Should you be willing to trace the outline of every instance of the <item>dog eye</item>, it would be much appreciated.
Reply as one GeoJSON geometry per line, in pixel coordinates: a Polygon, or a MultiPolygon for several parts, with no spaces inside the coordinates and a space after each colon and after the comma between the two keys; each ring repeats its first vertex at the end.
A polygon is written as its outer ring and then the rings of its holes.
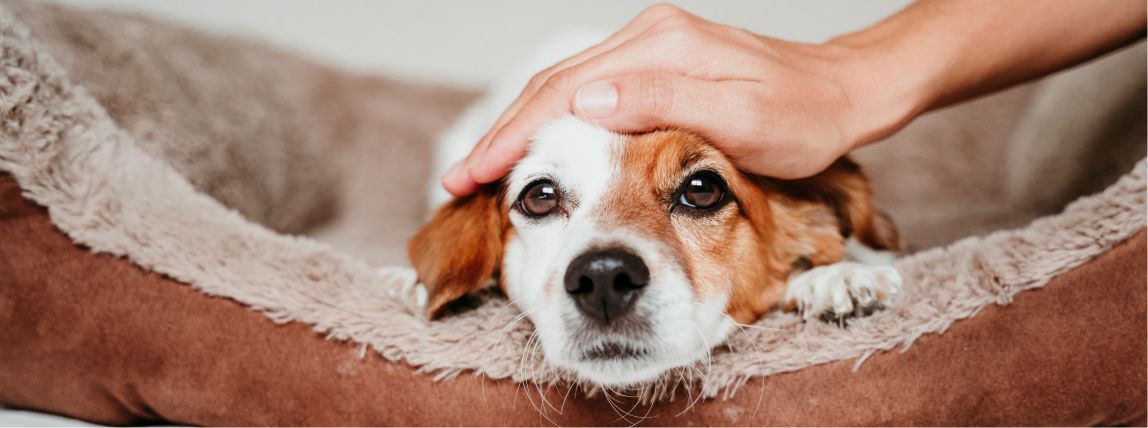
{"type": "Polygon", "coordinates": [[[678,203],[694,209],[704,210],[713,208],[721,204],[725,198],[724,182],[717,176],[710,172],[702,172],[693,175],[686,179],[681,188],[680,195],[678,199],[678,203]]]}
{"type": "Polygon", "coordinates": [[[550,181],[543,180],[532,183],[524,190],[519,199],[519,204],[522,210],[529,215],[538,217],[547,215],[555,211],[559,205],[559,193],[556,186],[550,181]]]}

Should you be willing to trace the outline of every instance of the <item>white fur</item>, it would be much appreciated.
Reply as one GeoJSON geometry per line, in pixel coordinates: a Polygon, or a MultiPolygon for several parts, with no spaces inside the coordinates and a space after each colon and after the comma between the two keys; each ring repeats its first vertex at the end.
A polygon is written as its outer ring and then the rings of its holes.
{"type": "Polygon", "coordinates": [[[507,203],[513,203],[513,197],[536,177],[549,177],[562,184],[561,188],[564,192],[571,193],[582,203],[598,201],[608,189],[610,179],[617,175],[620,167],[613,159],[614,153],[620,150],[621,137],[613,133],[566,114],[542,126],[536,133],[529,151],[525,158],[519,161],[509,175],[507,181],[507,203]]]}
{"type": "Polygon", "coordinates": [[[820,266],[793,276],[789,281],[785,301],[796,304],[801,315],[806,319],[828,315],[841,318],[857,310],[864,311],[890,305],[901,291],[902,279],[899,273],[891,264],[896,256],[891,252],[872,250],[851,237],[846,243],[847,258],[855,261],[846,261],[824,266],[820,266]]]}
{"type": "Polygon", "coordinates": [[[571,370],[583,378],[605,385],[623,385],[651,379],[671,368],[694,363],[725,338],[733,325],[723,313],[729,290],[709,296],[697,296],[681,268],[679,260],[672,259],[667,248],[656,237],[642,236],[622,228],[603,229],[596,221],[602,199],[612,189],[620,168],[616,158],[620,151],[621,137],[569,116],[548,123],[536,136],[527,156],[517,164],[507,180],[508,204],[512,204],[527,185],[540,178],[551,180],[569,203],[565,215],[553,215],[541,221],[529,219],[516,211],[511,210],[511,220],[515,227],[515,236],[507,243],[504,258],[504,284],[511,300],[528,314],[538,333],[546,358],[554,364],[571,370]],[[633,315],[645,319],[650,329],[640,337],[600,334],[593,340],[578,340],[590,326],[564,289],[563,281],[567,267],[572,260],[592,248],[620,244],[634,251],[650,268],[650,283],[636,302],[633,315]],[[650,352],[646,358],[613,360],[584,360],[582,354],[606,342],[620,342],[650,352]]]}
{"type": "MultiPolygon", "coordinates": [[[[387,290],[391,296],[398,297],[406,301],[411,302],[418,308],[425,308],[428,301],[428,293],[424,285],[416,281],[418,276],[411,272],[409,281],[399,281],[397,286],[387,290]]],[[[396,275],[402,275],[401,271],[397,271],[393,268],[389,267],[376,268],[376,274],[380,277],[392,277],[396,275]]]]}
{"type": "Polygon", "coordinates": [[[895,253],[888,251],[883,251],[875,250],[864,245],[854,237],[850,237],[846,242],[845,250],[847,259],[865,264],[874,265],[888,265],[892,264],[896,257],[895,253]]]}

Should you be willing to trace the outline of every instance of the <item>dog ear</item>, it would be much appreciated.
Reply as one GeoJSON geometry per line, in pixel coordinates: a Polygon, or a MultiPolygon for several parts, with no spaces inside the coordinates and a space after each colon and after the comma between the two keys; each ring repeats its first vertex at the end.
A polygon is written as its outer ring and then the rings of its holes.
{"type": "Polygon", "coordinates": [[[429,318],[434,319],[442,315],[448,304],[481,287],[498,274],[502,256],[504,228],[509,226],[505,213],[501,206],[501,192],[499,184],[488,184],[472,195],[454,200],[440,208],[430,222],[423,226],[408,244],[408,254],[428,294],[426,310],[429,318]]]}
{"type": "Polygon", "coordinates": [[[871,188],[859,165],[847,158],[841,158],[824,171],[814,176],[803,179],[777,182],[777,187],[791,198],[824,204],[832,210],[842,237],[847,238],[852,236],[870,248],[885,251],[896,251],[900,249],[899,234],[892,220],[884,213],[875,208],[871,188]]]}

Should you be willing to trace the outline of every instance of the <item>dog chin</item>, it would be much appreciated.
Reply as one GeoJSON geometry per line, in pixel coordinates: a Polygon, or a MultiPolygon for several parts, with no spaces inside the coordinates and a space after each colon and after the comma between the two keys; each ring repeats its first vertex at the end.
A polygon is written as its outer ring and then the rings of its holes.
{"type": "Polygon", "coordinates": [[[624,350],[619,352],[604,351],[600,347],[582,353],[576,357],[569,357],[564,361],[554,361],[556,365],[572,371],[581,379],[605,387],[621,387],[634,386],[655,380],[673,368],[689,365],[699,360],[705,355],[702,351],[691,357],[662,355],[645,351],[628,352],[624,350]]]}

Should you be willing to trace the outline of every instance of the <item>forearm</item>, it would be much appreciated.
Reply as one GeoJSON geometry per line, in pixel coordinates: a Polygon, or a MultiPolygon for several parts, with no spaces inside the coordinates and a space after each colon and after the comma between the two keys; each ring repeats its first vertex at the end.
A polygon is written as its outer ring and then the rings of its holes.
{"type": "Polygon", "coordinates": [[[860,129],[857,144],[866,144],[888,135],[922,112],[953,104],[1086,61],[1143,37],[1145,32],[1145,3],[1140,0],[1079,1],[1075,0],[1008,0],[1002,1],[922,0],[870,29],[833,39],[826,45],[855,52],[855,84],[860,104],[873,112],[871,127],[860,129]]]}

